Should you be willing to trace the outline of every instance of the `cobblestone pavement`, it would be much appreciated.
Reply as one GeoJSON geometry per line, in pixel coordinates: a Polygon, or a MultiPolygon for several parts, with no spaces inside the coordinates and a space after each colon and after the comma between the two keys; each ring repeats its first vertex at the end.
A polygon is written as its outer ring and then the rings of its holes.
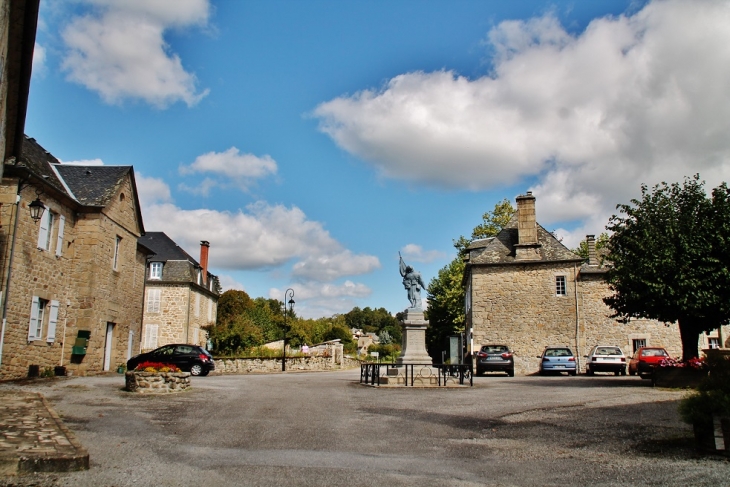
{"type": "Polygon", "coordinates": [[[69,471],[89,468],[89,455],[61,420],[41,394],[32,392],[12,391],[0,391],[0,475],[12,475],[32,472],[69,471]]]}

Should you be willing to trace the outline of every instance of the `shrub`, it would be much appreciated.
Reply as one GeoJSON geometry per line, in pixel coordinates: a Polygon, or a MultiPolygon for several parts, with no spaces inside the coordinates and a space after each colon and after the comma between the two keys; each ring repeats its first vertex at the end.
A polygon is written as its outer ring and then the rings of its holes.
{"type": "Polygon", "coordinates": [[[702,380],[697,391],[690,394],[683,399],[679,406],[679,413],[683,420],[690,424],[711,424],[715,415],[730,416],[730,358],[717,354],[711,354],[704,360],[709,371],[708,376],[702,380]]]}

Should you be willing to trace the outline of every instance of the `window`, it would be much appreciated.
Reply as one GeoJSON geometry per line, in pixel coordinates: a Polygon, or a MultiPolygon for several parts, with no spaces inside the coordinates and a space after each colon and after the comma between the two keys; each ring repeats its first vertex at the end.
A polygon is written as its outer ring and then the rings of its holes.
{"type": "Polygon", "coordinates": [[[162,275],[163,262],[152,262],[150,264],[149,279],[161,279],[162,275]]]}
{"type": "Polygon", "coordinates": [[[713,349],[718,349],[720,348],[720,344],[719,337],[708,337],[708,348],[713,349]]]}
{"type": "Polygon", "coordinates": [[[147,350],[151,350],[157,348],[158,340],[158,325],[154,324],[149,324],[145,326],[145,330],[143,342],[143,349],[147,350]]]}
{"type": "Polygon", "coordinates": [[[53,225],[54,215],[49,209],[48,211],[44,212],[40,220],[38,241],[37,245],[39,249],[44,250],[50,250],[52,229],[53,225]]]}
{"type": "Polygon", "coordinates": [[[113,264],[113,268],[114,270],[118,270],[119,258],[120,246],[122,238],[120,236],[116,236],[114,254],[113,264]]]}
{"type": "Polygon", "coordinates": [[[647,345],[647,340],[644,338],[640,339],[632,339],[632,343],[633,353],[635,354],[638,349],[642,347],[646,347],[647,345]]]}
{"type": "Polygon", "coordinates": [[[556,276],[555,279],[556,291],[556,295],[561,296],[567,295],[566,284],[566,277],[564,276],[556,276]]]}
{"type": "Polygon", "coordinates": [[[194,304],[195,310],[195,317],[199,317],[200,315],[200,296],[202,296],[198,293],[196,293],[195,298],[195,306],[194,304]]]}
{"type": "Polygon", "coordinates": [[[28,341],[41,340],[44,324],[47,328],[46,340],[50,343],[55,342],[55,337],[56,325],[58,317],[59,302],[54,300],[50,301],[33,295],[32,299],[28,337],[28,341]]]}
{"type": "Polygon", "coordinates": [[[200,329],[198,328],[194,328],[193,330],[192,343],[197,344],[199,343],[199,333],[200,329]]]}
{"type": "Polygon", "coordinates": [[[153,313],[159,313],[160,311],[161,293],[161,289],[148,289],[147,294],[147,311],[153,313]]]}

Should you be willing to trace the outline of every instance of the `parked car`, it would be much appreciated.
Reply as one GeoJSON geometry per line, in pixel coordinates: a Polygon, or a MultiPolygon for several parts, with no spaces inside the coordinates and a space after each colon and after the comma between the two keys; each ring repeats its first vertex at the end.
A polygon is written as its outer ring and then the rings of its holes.
{"type": "Polygon", "coordinates": [[[482,345],[482,346],[476,357],[476,374],[481,375],[487,372],[506,372],[510,377],[514,377],[514,361],[513,354],[507,345],[482,345]]]}
{"type": "Polygon", "coordinates": [[[139,364],[147,361],[175,365],[183,371],[189,372],[194,376],[205,376],[215,369],[215,366],[212,355],[202,347],[188,344],[168,344],[149,352],[140,354],[131,358],[127,363],[127,370],[134,370],[139,364]]]}
{"type": "Polygon", "coordinates": [[[629,362],[628,371],[631,376],[638,374],[641,378],[650,379],[653,369],[663,360],[669,358],[669,355],[665,349],[660,347],[642,347],[638,349],[629,362]]]}
{"type": "Polygon", "coordinates": [[[570,375],[576,376],[576,361],[572,352],[568,347],[556,346],[546,347],[541,356],[536,357],[541,359],[539,371],[540,375],[545,375],[550,372],[566,372],[570,375]]]}
{"type": "Polygon", "coordinates": [[[585,356],[587,358],[586,365],[586,375],[594,375],[595,372],[612,372],[616,375],[626,375],[626,357],[620,347],[612,345],[598,345],[593,348],[589,354],[585,356]]]}

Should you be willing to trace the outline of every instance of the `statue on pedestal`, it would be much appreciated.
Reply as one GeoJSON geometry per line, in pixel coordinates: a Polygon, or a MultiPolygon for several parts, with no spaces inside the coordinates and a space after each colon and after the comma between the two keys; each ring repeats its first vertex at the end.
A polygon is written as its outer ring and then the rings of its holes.
{"type": "Polygon", "coordinates": [[[403,284],[408,293],[408,298],[410,302],[410,309],[422,310],[422,305],[421,295],[420,293],[421,289],[426,289],[426,286],[423,281],[421,274],[410,266],[406,265],[399,252],[400,262],[400,273],[403,278],[403,284]]]}

